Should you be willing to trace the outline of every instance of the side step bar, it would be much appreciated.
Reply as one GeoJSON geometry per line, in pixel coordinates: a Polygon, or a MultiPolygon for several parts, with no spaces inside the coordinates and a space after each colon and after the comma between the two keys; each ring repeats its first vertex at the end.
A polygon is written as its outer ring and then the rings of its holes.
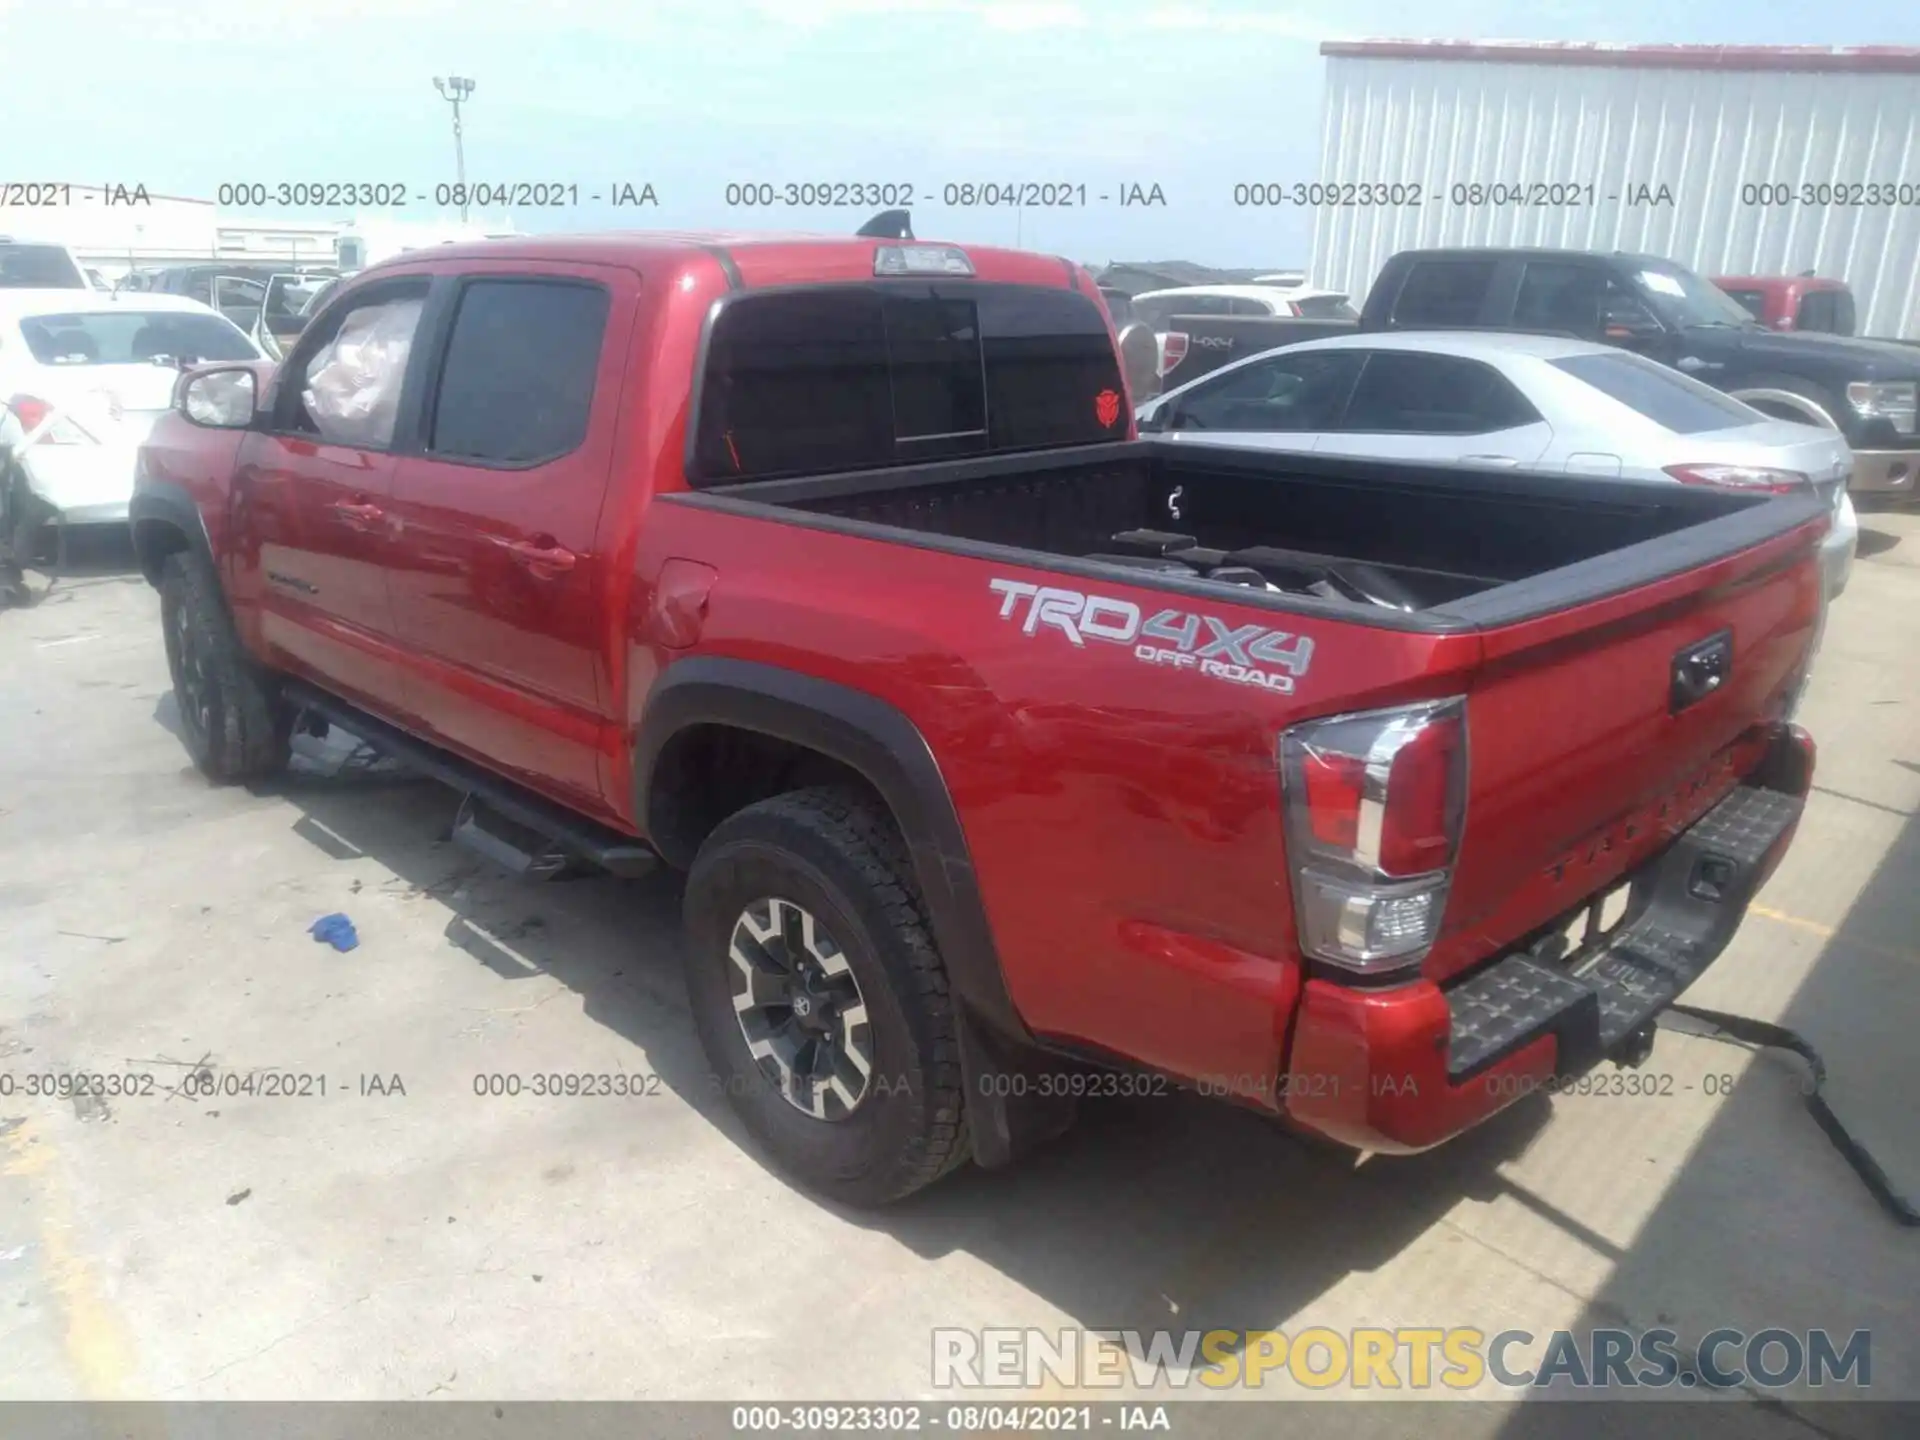
{"type": "Polygon", "coordinates": [[[370,715],[304,682],[286,681],[283,688],[287,699],[301,711],[316,715],[360,738],[366,745],[465,794],[451,838],[517,874],[543,879],[559,871],[567,858],[581,858],[623,879],[648,875],[660,863],[656,853],[640,841],[574,813],[370,715]]]}

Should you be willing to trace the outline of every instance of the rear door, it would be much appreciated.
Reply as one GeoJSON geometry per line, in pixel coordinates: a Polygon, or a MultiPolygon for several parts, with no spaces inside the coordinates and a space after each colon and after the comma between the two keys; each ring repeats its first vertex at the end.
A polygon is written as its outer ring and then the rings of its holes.
{"type": "Polygon", "coordinates": [[[1489,364],[1456,356],[1397,350],[1367,351],[1350,399],[1319,440],[1317,453],[1373,458],[1456,462],[1515,468],[1532,465],[1551,445],[1554,430],[1505,375],[1489,364]]]}
{"type": "Polygon", "coordinates": [[[393,599],[399,635],[420,664],[413,688],[423,721],[440,740],[548,792],[562,793],[589,809],[602,809],[597,746],[608,703],[600,600],[608,558],[599,551],[596,535],[612,462],[639,276],[622,268],[545,264],[491,266],[455,275],[437,304],[420,452],[400,462],[393,498],[393,599]]]}

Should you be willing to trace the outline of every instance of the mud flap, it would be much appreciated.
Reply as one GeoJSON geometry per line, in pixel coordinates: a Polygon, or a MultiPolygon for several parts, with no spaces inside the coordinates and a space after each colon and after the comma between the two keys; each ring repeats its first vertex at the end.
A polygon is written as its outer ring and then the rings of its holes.
{"type": "Polygon", "coordinates": [[[1036,1049],[1007,1041],[978,1020],[965,1005],[958,1007],[958,1038],[969,1129],[975,1163],[984,1169],[1000,1168],[1044,1145],[1071,1128],[1077,1110],[1072,1094],[1046,1094],[1041,1079],[1043,1072],[1058,1072],[1061,1062],[1036,1049]]]}

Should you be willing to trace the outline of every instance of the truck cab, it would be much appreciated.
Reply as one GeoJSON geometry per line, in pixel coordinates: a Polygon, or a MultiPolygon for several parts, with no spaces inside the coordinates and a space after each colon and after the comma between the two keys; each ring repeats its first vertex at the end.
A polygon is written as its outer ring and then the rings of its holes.
{"type": "Polygon", "coordinates": [[[1772,330],[1850,336],[1856,333],[1857,321],[1854,297],[1846,282],[1807,275],[1791,276],[1762,276],[1714,277],[1713,283],[1746,309],[1758,323],[1772,330]]]}

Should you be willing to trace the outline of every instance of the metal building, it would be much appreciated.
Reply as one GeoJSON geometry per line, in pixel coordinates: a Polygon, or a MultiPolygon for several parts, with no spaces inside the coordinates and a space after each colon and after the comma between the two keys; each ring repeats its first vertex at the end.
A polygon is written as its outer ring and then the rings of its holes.
{"type": "Polygon", "coordinates": [[[1304,197],[1316,205],[1312,276],[1316,283],[1361,296],[1390,253],[1407,248],[1456,245],[1535,246],[1644,252],[1673,258],[1708,276],[1815,273],[1849,282],[1857,297],[1860,334],[1920,337],[1920,48],[1674,46],[1440,41],[1326,42],[1327,72],[1322,127],[1320,184],[1304,197]]]}

